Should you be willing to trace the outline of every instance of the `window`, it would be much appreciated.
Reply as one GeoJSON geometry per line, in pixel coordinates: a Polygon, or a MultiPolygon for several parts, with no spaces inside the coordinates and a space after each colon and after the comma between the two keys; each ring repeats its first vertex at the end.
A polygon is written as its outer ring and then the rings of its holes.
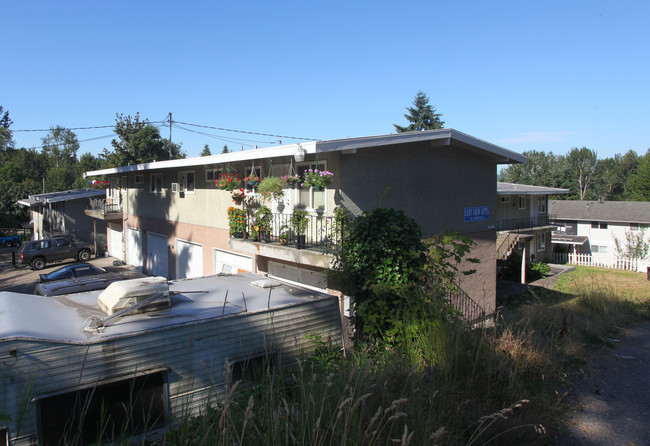
{"type": "Polygon", "coordinates": [[[206,172],[206,182],[209,182],[214,183],[222,173],[222,169],[207,169],[206,172]]]}
{"type": "Polygon", "coordinates": [[[544,251],[546,248],[546,233],[542,233],[537,235],[537,251],[544,251]]]}
{"type": "Polygon", "coordinates": [[[144,182],[144,175],[140,174],[136,174],[135,177],[135,184],[138,185],[143,184],[144,182]]]}
{"type": "Polygon", "coordinates": [[[60,247],[67,247],[71,246],[71,242],[67,239],[55,239],[54,241],[55,247],[59,248],[60,247]]]}
{"type": "Polygon", "coordinates": [[[167,401],[164,371],[103,384],[79,390],[42,398],[37,402],[40,418],[40,444],[48,445],[65,443],[66,439],[75,439],[80,444],[91,444],[117,441],[122,435],[127,437],[164,426],[167,421],[167,401]]]}
{"type": "Polygon", "coordinates": [[[630,223],[630,231],[639,231],[640,229],[640,224],[638,223],[630,223]]]}
{"type": "Polygon", "coordinates": [[[162,193],[163,184],[162,175],[163,174],[151,174],[150,179],[150,192],[153,193],[162,193]]]}
{"type": "Polygon", "coordinates": [[[501,196],[500,199],[500,203],[507,204],[505,203],[510,203],[510,196],[501,196]]]}
{"type": "Polygon", "coordinates": [[[526,198],[525,196],[521,196],[519,197],[518,198],[518,205],[519,209],[526,209],[526,198]]]}
{"type": "Polygon", "coordinates": [[[591,245],[591,252],[594,253],[607,254],[608,250],[608,247],[605,245],[591,245]]]}
{"type": "Polygon", "coordinates": [[[547,200],[545,196],[538,198],[538,213],[544,214],[545,212],[546,214],[547,204],[547,200]]]}
{"type": "Polygon", "coordinates": [[[608,228],[608,224],[605,222],[591,222],[591,228],[594,229],[606,229],[608,228]]]}
{"type": "Polygon", "coordinates": [[[179,191],[191,194],[195,193],[195,176],[193,171],[184,171],[179,173],[179,191]]]}

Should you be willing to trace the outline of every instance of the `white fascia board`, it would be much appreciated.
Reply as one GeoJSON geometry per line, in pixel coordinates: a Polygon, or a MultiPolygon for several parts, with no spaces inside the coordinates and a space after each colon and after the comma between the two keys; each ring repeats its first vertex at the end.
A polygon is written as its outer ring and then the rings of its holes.
{"type": "Polygon", "coordinates": [[[316,152],[345,151],[355,154],[355,150],[360,149],[393,145],[415,143],[428,141],[437,145],[450,145],[453,141],[497,156],[497,164],[526,163],[526,157],[517,153],[460,132],[452,129],[440,129],[420,132],[411,132],[368,137],[355,138],[316,142],[316,152]]]}
{"type": "MultiPolygon", "coordinates": [[[[261,148],[215,155],[160,161],[128,166],[90,171],[84,173],[84,178],[93,176],[112,175],[132,172],[157,170],[175,168],[188,168],[207,165],[220,164],[241,161],[254,161],[254,160],[288,156],[293,156],[298,148],[298,144],[292,144],[277,147],[261,148]]],[[[308,153],[316,153],[315,147],[317,142],[306,142],[299,145],[308,153]]]]}
{"type": "Polygon", "coordinates": [[[549,195],[568,194],[570,189],[565,189],[541,186],[526,185],[522,184],[498,182],[497,185],[497,195],[549,195]]]}

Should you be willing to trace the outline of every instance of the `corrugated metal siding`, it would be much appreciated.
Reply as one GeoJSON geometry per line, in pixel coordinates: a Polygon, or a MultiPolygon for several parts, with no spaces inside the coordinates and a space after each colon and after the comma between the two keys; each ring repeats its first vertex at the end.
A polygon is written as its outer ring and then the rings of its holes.
{"type": "MultiPolygon", "coordinates": [[[[11,415],[10,435],[15,439],[16,424],[24,402],[45,395],[70,391],[83,386],[91,386],[100,381],[163,367],[169,368],[168,379],[172,422],[188,415],[197,415],[222,391],[224,382],[224,365],[227,361],[237,361],[272,351],[285,364],[304,351],[312,350],[313,345],[304,336],[316,332],[336,345],[341,345],[341,327],[338,301],[334,297],[273,310],[242,314],[140,335],[81,345],[18,340],[0,341],[0,390],[4,396],[0,404],[0,411],[11,415]],[[8,353],[14,348],[18,352],[15,358],[8,353]]],[[[37,429],[36,420],[36,403],[28,402],[27,413],[22,422],[22,433],[35,433],[37,429]]],[[[31,444],[36,440],[32,437],[17,441],[13,444],[31,444]]]]}

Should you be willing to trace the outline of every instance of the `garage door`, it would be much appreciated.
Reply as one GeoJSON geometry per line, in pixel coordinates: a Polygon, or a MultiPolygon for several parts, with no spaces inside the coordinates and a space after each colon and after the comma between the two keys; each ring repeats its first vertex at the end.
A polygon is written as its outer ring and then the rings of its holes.
{"type": "Polygon", "coordinates": [[[146,260],[147,264],[147,273],[156,276],[168,277],[168,260],[167,237],[155,233],[147,232],[147,256],[146,260]]]}
{"type": "Polygon", "coordinates": [[[126,235],[126,263],[131,265],[137,267],[138,271],[142,272],[143,266],[142,241],[142,231],[137,229],[127,228],[126,235]]]}
{"type": "Polygon", "coordinates": [[[327,277],[325,273],[296,267],[276,262],[269,261],[269,273],[273,276],[312,286],[319,288],[326,289],[327,285],[327,277]]]}
{"type": "Polygon", "coordinates": [[[116,258],[120,260],[125,260],[122,245],[122,225],[108,224],[108,251],[109,255],[116,258]]]}
{"type": "Polygon", "coordinates": [[[202,245],[197,244],[177,239],[176,242],[176,279],[202,277],[203,275],[203,249],[202,245]]]}
{"type": "Polygon", "coordinates": [[[234,253],[217,249],[214,249],[214,256],[213,260],[214,268],[214,273],[236,274],[240,271],[252,271],[252,257],[234,253]]]}

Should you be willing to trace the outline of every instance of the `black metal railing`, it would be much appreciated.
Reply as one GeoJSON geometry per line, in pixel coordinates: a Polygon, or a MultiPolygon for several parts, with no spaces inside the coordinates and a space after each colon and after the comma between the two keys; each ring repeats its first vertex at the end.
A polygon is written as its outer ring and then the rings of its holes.
{"type": "Polygon", "coordinates": [[[312,215],[307,216],[307,228],[303,234],[298,234],[291,222],[292,214],[273,213],[271,221],[271,230],[257,234],[253,229],[253,227],[250,216],[246,218],[246,224],[247,230],[246,237],[254,241],[270,243],[277,243],[289,245],[296,245],[299,235],[305,235],[305,248],[319,248],[325,250],[337,250],[341,241],[341,230],[340,225],[334,216],[312,215]]]}
{"type": "Polygon", "coordinates": [[[551,225],[556,218],[556,215],[545,214],[543,215],[539,215],[535,217],[513,218],[508,218],[496,221],[496,228],[498,231],[513,230],[524,230],[551,225]]]}

